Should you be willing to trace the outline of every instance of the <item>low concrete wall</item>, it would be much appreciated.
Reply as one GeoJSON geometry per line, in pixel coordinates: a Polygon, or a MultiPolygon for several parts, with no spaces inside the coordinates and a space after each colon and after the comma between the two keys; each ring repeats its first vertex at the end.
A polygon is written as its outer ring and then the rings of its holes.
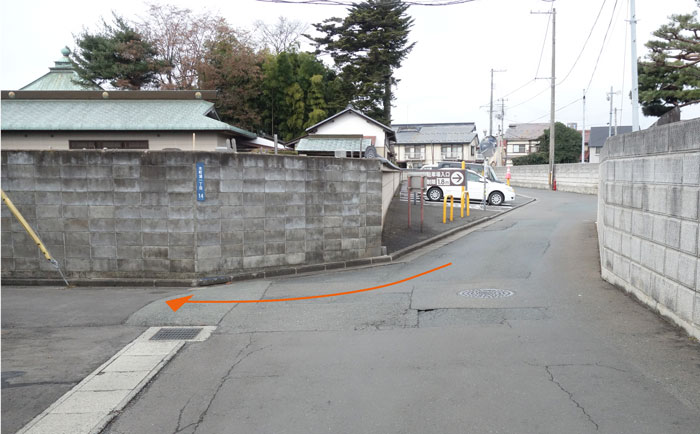
{"type": "MultiPolygon", "coordinates": [[[[556,164],[556,175],[557,189],[563,191],[590,194],[598,194],[599,172],[599,164],[593,163],[574,163],[570,164],[556,164]]],[[[526,166],[511,166],[511,185],[516,186],[530,188],[548,189],[549,179],[549,165],[530,165],[526,166]]],[[[496,167],[494,169],[499,179],[505,181],[506,167],[496,167]]]]}
{"type": "Polygon", "coordinates": [[[385,167],[382,167],[382,226],[392,200],[401,183],[401,171],[385,167]]]}
{"type": "Polygon", "coordinates": [[[700,337],[700,118],[638,132],[615,136],[607,140],[601,155],[598,224],[602,275],[605,280],[621,287],[684,328],[693,336],[700,337]]]}
{"type": "MultiPolygon", "coordinates": [[[[103,151],[2,151],[2,187],[39,235],[70,278],[127,278],[184,279],[280,267],[350,260],[381,255],[382,175],[379,161],[369,160],[222,153],[103,151]],[[198,161],[204,164],[206,201],[196,200],[195,165],[198,161]]],[[[6,207],[2,205],[2,278],[35,279],[58,277],[6,207]]]]}

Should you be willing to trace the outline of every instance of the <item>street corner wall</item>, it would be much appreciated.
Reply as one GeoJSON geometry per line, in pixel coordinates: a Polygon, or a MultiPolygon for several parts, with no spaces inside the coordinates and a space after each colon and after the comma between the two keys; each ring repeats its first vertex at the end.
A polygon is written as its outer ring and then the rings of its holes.
{"type": "MultiPolygon", "coordinates": [[[[203,152],[161,151],[77,151],[2,151],[2,187],[59,262],[69,279],[194,279],[211,276],[229,276],[246,272],[351,260],[381,255],[382,177],[379,161],[364,160],[203,152]],[[195,171],[196,163],[204,163],[204,201],[197,201],[195,171]]],[[[2,277],[4,282],[55,280],[60,276],[46,260],[7,207],[2,205],[2,277]]]]}
{"type": "Polygon", "coordinates": [[[682,327],[695,337],[700,339],[700,214],[700,118],[609,138],[603,148],[600,172],[598,223],[602,276],[606,280],[623,288],[682,327]]]}
{"type": "MultiPolygon", "coordinates": [[[[599,174],[599,163],[572,163],[570,164],[557,164],[555,169],[556,173],[557,190],[579,193],[594,194],[598,194],[599,174]]],[[[527,165],[525,166],[511,166],[511,185],[518,187],[545,189],[549,188],[549,165],[527,165]]],[[[505,182],[506,167],[499,167],[494,168],[499,179],[505,182]]]]}

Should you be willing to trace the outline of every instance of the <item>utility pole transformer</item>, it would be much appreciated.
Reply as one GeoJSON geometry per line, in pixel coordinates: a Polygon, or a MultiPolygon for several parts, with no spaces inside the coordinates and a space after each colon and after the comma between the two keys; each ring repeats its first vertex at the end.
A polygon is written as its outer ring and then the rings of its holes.
{"type": "Polygon", "coordinates": [[[632,105],[632,127],[633,131],[639,131],[639,113],[638,76],[637,53],[637,49],[636,45],[637,41],[636,32],[636,22],[637,24],[636,13],[635,0],[630,0],[630,15],[631,37],[631,63],[632,85],[631,91],[632,105]]]}

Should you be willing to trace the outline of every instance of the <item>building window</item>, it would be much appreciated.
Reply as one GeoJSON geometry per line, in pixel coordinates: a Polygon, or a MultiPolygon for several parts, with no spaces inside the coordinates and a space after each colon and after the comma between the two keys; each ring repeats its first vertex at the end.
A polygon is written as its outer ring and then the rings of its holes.
{"type": "Polygon", "coordinates": [[[596,147],[595,150],[594,154],[596,155],[600,155],[600,149],[601,149],[600,147],[596,147]]]}
{"type": "Polygon", "coordinates": [[[471,146],[470,147],[470,154],[472,157],[475,156],[475,146],[473,145],[471,146]]]}
{"type": "Polygon", "coordinates": [[[130,140],[126,141],[110,140],[69,140],[69,149],[149,149],[149,144],[148,140],[130,140]]]}
{"type": "Polygon", "coordinates": [[[423,144],[416,146],[406,146],[406,160],[425,160],[425,153],[423,144]]]}
{"type": "Polygon", "coordinates": [[[462,159],[462,145],[441,145],[441,156],[443,160],[452,159],[462,159]]]}

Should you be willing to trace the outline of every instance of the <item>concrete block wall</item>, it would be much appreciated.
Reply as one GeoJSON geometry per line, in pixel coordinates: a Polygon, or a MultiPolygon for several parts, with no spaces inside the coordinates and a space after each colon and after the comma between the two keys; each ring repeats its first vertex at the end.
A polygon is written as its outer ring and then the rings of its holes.
{"type": "MultiPolygon", "coordinates": [[[[382,175],[379,161],[247,154],[163,151],[147,152],[111,151],[2,151],[2,187],[63,267],[69,278],[128,278],[183,279],[300,265],[344,261],[381,255],[382,175]],[[195,165],[198,161],[205,164],[205,202],[196,201],[195,165]]],[[[58,275],[46,261],[4,204],[2,210],[2,278],[55,279],[58,275]]]]}
{"type": "MultiPolygon", "coordinates": [[[[563,191],[590,194],[597,194],[599,181],[599,164],[595,163],[574,163],[570,164],[556,164],[556,173],[557,189],[563,191]]],[[[511,166],[511,186],[518,187],[547,189],[549,181],[549,165],[529,165],[527,166],[511,166]]],[[[505,180],[506,167],[498,167],[494,168],[499,179],[505,180]]]]}
{"type": "Polygon", "coordinates": [[[696,119],[613,137],[606,142],[601,155],[598,224],[602,274],[604,279],[623,288],[684,328],[693,336],[700,337],[700,120],[696,119]]]}

